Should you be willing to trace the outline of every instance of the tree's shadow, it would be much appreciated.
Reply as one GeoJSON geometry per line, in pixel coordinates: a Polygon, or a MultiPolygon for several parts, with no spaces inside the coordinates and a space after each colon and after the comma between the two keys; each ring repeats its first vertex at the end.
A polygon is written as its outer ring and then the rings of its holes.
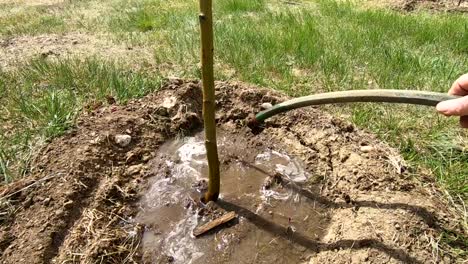
{"type": "MultiPolygon", "coordinates": [[[[413,257],[403,250],[394,248],[376,239],[364,239],[356,240],[348,239],[342,240],[332,243],[324,243],[313,240],[298,232],[292,232],[286,227],[277,224],[262,217],[246,208],[224,200],[219,200],[218,205],[226,210],[233,211],[249,220],[252,224],[265,231],[278,236],[282,237],[316,252],[327,251],[347,248],[351,249],[372,248],[376,249],[385,253],[389,256],[405,263],[422,263],[413,257]]],[[[441,230],[440,226],[435,215],[423,207],[419,206],[402,203],[384,203],[372,201],[361,201],[335,202],[312,192],[286,179],[283,179],[283,186],[291,189],[295,192],[311,200],[319,203],[326,208],[339,208],[366,207],[380,209],[401,209],[415,214],[430,227],[441,230]]],[[[268,176],[273,176],[261,168],[247,162],[241,161],[244,165],[256,170],[268,176]]]]}
{"type": "Polygon", "coordinates": [[[375,239],[371,239],[351,240],[353,239],[342,240],[332,243],[323,243],[312,240],[306,236],[298,232],[292,232],[287,228],[270,221],[255,213],[245,208],[230,202],[222,200],[218,200],[217,204],[222,208],[229,211],[235,211],[240,216],[244,217],[257,227],[276,236],[279,236],[288,240],[294,243],[296,243],[316,252],[327,251],[338,249],[351,248],[355,249],[368,248],[374,248],[386,253],[388,255],[405,263],[422,263],[402,250],[393,248],[375,239]]]}
{"type": "MultiPolygon", "coordinates": [[[[293,182],[283,178],[283,186],[290,189],[299,194],[313,201],[315,201],[326,207],[331,208],[349,208],[364,207],[380,209],[401,209],[415,214],[419,216],[429,227],[434,228],[440,228],[440,226],[435,215],[429,211],[425,208],[420,206],[403,203],[384,203],[373,201],[360,201],[340,202],[335,202],[328,199],[322,196],[316,194],[304,188],[293,182]]],[[[247,162],[241,161],[243,165],[256,170],[261,173],[265,175],[271,177],[275,176],[260,168],[257,166],[247,162]]]]}

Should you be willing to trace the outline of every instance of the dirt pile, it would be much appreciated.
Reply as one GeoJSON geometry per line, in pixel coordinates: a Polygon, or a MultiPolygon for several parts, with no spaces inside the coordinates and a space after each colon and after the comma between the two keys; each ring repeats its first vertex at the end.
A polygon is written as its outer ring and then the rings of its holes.
{"type": "MultiPolygon", "coordinates": [[[[177,136],[193,134],[201,129],[201,92],[199,83],[170,80],[160,91],[124,105],[110,105],[81,115],[75,128],[66,135],[53,141],[43,149],[35,161],[29,177],[1,188],[0,249],[2,263],[60,263],[64,262],[91,263],[111,263],[142,262],[141,241],[144,226],[135,221],[139,208],[139,200],[146,189],[148,180],[158,172],[151,169],[160,147],[163,143],[177,136]]],[[[426,262],[452,263],[457,260],[438,249],[437,242],[442,234],[459,230],[447,205],[415,181],[395,151],[365,132],[357,130],[353,125],[330,116],[314,108],[294,111],[268,120],[262,133],[254,136],[243,124],[250,113],[259,111],[262,103],[268,102],[274,104],[285,99],[281,94],[240,84],[217,83],[217,122],[221,128],[239,136],[252,146],[273,146],[277,149],[284,150],[301,160],[311,176],[307,185],[296,191],[311,203],[317,203],[326,210],[330,220],[322,238],[315,240],[305,239],[306,235],[299,232],[285,238],[311,252],[303,261],[311,263],[359,263],[368,261],[373,263],[426,262]]],[[[250,221],[257,216],[240,211],[239,215],[250,221]]],[[[221,160],[231,160],[237,157],[226,158],[229,153],[221,153],[221,160]]],[[[454,245],[465,251],[467,246],[455,241],[454,245]]],[[[268,232],[281,231],[283,227],[269,229],[262,225],[268,232]]]]}

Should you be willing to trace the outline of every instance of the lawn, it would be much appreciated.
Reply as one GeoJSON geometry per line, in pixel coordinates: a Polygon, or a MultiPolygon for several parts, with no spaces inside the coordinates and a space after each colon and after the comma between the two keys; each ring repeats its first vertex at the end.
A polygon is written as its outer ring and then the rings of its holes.
{"type": "MultiPolygon", "coordinates": [[[[282,91],[293,97],[321,92],[354,89],[412,89],[445,92],[458,76],[468,71],[468,19],[464,13],[431,12],[421,11],[411,12],[373,7],[363,2],[316,0],[294,2],[257,0],[218,0],[214,2],[215,36],[215,71],[217,80],[238,80],[282,91]]],[[[6,42],[21,36],[33,37],[55,34],[59,36],[78,32],[133,49],[149,51],[153,55],[129,65],[98,53],[88,57],[78,56],[61,56],[52,60],[39,55],[28,58],[14,66],[0,68],[0,172],[3,182],[9,182],[28,173],[31,159],[44,142],[65,132],[73,126],[76,115],[97,104],[104,103],[111,97],[122,103],[158,89],[163,78],[173,76],[185,78],[200,78],[199,65],[198,1],[123,0],[95,1],[61,1],[57,4],[17,6],[12,2],[0,3],[0,38],[6,42]]],[[[433,108],[379,104],[355,104],[338,106],[328,106],[323,109],[353,122],[360,128],[370,130],[382,139],[400,150],[415,175],[420,171],[431,171],[442,190],[446,190],[458,203],[468,200],[468,133],[458,127],[457,119],[439,116],[433,108]]]]}

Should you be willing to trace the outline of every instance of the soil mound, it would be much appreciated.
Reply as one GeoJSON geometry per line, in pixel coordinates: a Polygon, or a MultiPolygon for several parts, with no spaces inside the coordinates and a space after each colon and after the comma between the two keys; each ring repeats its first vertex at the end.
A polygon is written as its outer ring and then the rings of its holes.
{"type": "MultiPolygon", "coordinates": [[[[124,105],[110,105],[81,115],[75,128],[65,135],[50,142],[35,160],[29,177],[0,188],[0,250],[2,263],[111,263],[144,262],[141,246],[142,233],[147,227],[135,220],[142,195],[147,189],[149,179],[159,173],[154,167],[160,146],[175,137],[193,135],[202,129],[201,112],[202,105],[200,83],[196,81],[184,81],[175,79],[167,82],[160,91],[124,105]]],[[[272,118],[266,122],[262,133],[255,135],[243,124],[249,114],[259,111],[262,103],[275,103],[285,100],[285,96],[272,91],[237,83],[217,83],[217,121],[220,128],[241,138],[250,146],[269,147],[286,151],[301,161],[311,176],[306,185],[295,191],[327,212],[328,225],[317,240],[306,239],[307,235],[297,232],[285,238],[309,251],[302,261],[312,263],[427,263],[433,261],[439,263],[453,263],[457,260],[439,250],[437,243],[443,234],[459,231],[446,204],[412,177],[412,172],[404,164],[396,152],[370,134],[357,129],[351,124],[335,118],[315,108],[302,109],[272,118]]],[[[221,152],[221,159],[225,164],[240,158],[221,152]]],[[[238,215],[250,221],[257,216],[240,211],[238,215]]],[[[466,251],[466,245],[455,242],[454,246],[466,251]]],[[[267,232],[276,232],[282,228],[269,229],[262,223],[267,232]]],[[[425,187],[431,186],[430,179],[425,177],[425,187]]]]}

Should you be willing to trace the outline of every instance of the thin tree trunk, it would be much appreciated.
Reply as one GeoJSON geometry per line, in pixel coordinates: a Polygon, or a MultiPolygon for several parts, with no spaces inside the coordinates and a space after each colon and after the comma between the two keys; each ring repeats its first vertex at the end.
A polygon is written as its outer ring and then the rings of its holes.
{"type": "Polygon", "coordinates": [[[201,52],[202,72],[203,94],[203,113],[205,136],[205,144],[209,169],[209,181],[208,190],[204,197],[204,202],[212,201],[216,201],[219,195],[220,187],[220,177],[216,138],[215,107],[215,94],[214,87],[213,64],[213,35],[212,12],[212,0],[200,0],[200,14],[199,16],[201,32],[201,52]]]}

